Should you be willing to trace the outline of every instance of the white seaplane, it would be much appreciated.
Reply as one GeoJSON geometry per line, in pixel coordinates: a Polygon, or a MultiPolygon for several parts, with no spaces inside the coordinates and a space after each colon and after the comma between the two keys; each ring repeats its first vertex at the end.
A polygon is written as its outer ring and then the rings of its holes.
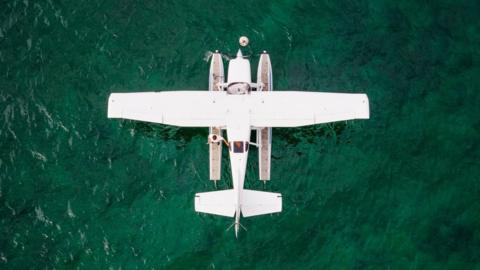
{"type": "MultiPolygon", "coordinates": [[[[237,238],[240,225],[240,214],[246,217],[282,212],[282,197],[280,193],[267,192],[243,189],[249,146],[258,146],[259,162],[259,180],[266,181],[270,179],[272,128],[295,127],[355,119],[369,119],[369,101],[366,94],[335,93],[295,91],[273,91],[271,65],[269,55],[264,50],[259,59],[256,83],[252,82],[250,64],[239,48],[236,58],[229,60],[227,81],[225,83],[222,56],[217,50],[211,57],[209,80],[209,90],[147,92],[125,93],[111,93],[108,103],[108,117],[128,119],[185,127],[209,127],[210,134],[208,138],[210,161],[210,179],[214,181],[220,180],[222,143],[229,148],[233,189],[195,194],[195,211],[235,218],[235,234],[237,238]],[[250,142],[252,129],[256,131],[256,142],[250,142]],[[222,130],[226,130],[228,141],[222,137],[222,130]]],[[[240,37],[240,45],[244,46],[248,44],[247,37],[240,37]]]]}

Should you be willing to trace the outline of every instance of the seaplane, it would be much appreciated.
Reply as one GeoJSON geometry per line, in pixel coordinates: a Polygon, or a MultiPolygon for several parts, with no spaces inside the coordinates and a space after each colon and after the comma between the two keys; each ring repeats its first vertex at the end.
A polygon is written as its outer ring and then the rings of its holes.
{"type": "MultiPolygon", "coordinates": [[[[209,151],[210,180],[217,181],[221,178],[222,145],[228,148],[233,185],[232,189],[208,192],[196,193],[194,200],[194,211],[234,218],[235,237],[239,237],[240,216],[247,217],[282,212],[282,195],[278,193],[245,189],[244,185],[249,149],[253,146],[258,148],[258,156],[259,180],[270,181],[272,141],[272,128],[291,128],[340,121],[369,118],[369,101],[367,95],[362,93],[339,93],[304,91],[273,91],[272,68],[269,55],[265,50],[260,54],[256,82],[252,82],[250,60],[243,55],[241,46],[235,57],[228,60],[228,72],[225,80],[222,54],[217,51],[211,54],[208,90],[187,90],[125,93],[111,93],[108,100],[108,118],[118,118],[184,127],[209,127],[209,134],[207,140],[209,151]],[[252,130],[256,133],[256,142],[250,142],[252,130]]],[[[242,47],[248,46],[248,37],[241,37],[239,42],[242,47]]]]}

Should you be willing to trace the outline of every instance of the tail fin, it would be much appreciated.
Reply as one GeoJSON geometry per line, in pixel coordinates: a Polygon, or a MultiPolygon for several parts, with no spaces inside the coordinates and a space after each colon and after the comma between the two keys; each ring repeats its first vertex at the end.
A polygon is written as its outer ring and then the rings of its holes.
{"type": "Polygon", "coordinates": [[[242,190],[242,198],[241,211],[243,216],[246,217],[261,215],[280,212],[282,211],[282,195],[279,193],[264,192],[260,191],[248,190],[242,190]]]}
{"type": "Polygon", "coordinates": [[[232,188],[231,190],[215,191],[211,192],[197,193],[195,196],[195,211],[200,212],[230,217],[233,217],[235,214],[235,196],[232,188]]]}

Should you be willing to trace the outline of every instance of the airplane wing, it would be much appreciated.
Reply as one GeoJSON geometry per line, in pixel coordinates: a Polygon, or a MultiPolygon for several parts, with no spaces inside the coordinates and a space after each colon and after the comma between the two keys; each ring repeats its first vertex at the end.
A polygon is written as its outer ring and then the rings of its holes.
{"type": "Polygon", "coordinates": [[[249,111],[250,124],[254,127],[294,127],[354,119],[369,119],[369,106],[368,97],[364,94],[351,94],[318,92],[284,91],[253,92],[249,95],[229,95],[223,91],[164,91],[160,92],[113,93],[109,96],[108,112],[108,118],[120,118],[150,122],[187,127],[225,127],[228,111],[240,107],[249,111]]]}
{"type": "Polygon", "coordinates": [[[296,91],[273,91],[269,92],[251,92],[252,98],[250,106],[250,122],[253,127],[294,127],[346,120],[357,119],[369,119],[369,102],[366,94],[354,94],[296,91]]]}
{"type": "Polygon", "coordinates": [[[216,102],[217,97],[225,96],[225,93],[217,93],[214,91],[165,91],[161,92],[114,93],[110,94],[108,105],[108,118],[120,118],[150,122],[187,127],[196,127],[225,126],[225,115],[222,113],[225,108],[225,104],[221,102],[216,102]]]}

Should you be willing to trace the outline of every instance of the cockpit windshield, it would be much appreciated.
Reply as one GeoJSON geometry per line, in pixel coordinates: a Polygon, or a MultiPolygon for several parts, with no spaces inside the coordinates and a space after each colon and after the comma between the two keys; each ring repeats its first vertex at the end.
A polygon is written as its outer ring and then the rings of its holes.
{"type": "Polygon", "coordinates": [[[244,143],[241,141],[237,141],[233,142],[233,152],[236,153],[243,153],[244,151],[244,143]]]}
{"type": "Polygon", "coordinates": [[[235,153],[243,153],[247,151],[248,151],[249,143],[250,142],[236,141],[232,141],[234,142],[230,142],[230,151],[232,151],[235,153]]]}
{"type": "Polygon", "coordinates": [[[246,94],[250,92],[250,84],[245,82],[234,82],[227,85],[227,93],[230,94],[237,94],[235,95],[242,94],[246,94]]]}

